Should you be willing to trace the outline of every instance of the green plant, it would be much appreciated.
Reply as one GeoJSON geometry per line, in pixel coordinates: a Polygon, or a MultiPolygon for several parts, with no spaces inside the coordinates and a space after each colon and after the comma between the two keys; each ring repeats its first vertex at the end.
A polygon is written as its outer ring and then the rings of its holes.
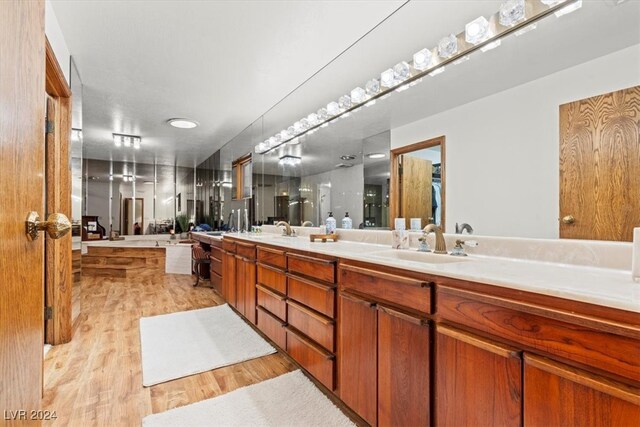
{"type": "Polygon", "coordinates": [[[186,214],[181,214],[176,217],[176,221],[180,226],[182,232],[188,232],[188,226],[189,222],[188,217],[186,214]]]}

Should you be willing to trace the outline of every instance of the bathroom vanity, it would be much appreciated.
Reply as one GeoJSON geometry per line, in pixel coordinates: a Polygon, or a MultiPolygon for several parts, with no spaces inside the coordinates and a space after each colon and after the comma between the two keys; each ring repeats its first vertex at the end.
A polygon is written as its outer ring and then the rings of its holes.
{"type": "Polygon", "coordinates": [[[640,286],[613,270],[473,255],[461,258],[408,251],[389,251],[388,246],[342,241],[335,243],[310,243],[308,238],[271,235],[233,234],[220,239],[196,233],[192,237],[212,246],[212,279],[221,278],[215,288],[236,310],[370,425],[633,425],[640,417],[640,286]],[[598,297],[597,286],[610,288],[608,299],[598,297]]]}

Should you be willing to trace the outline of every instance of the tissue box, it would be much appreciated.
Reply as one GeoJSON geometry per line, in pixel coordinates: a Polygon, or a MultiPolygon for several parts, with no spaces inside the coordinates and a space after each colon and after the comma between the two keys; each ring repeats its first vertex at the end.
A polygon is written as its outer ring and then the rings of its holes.
{"type": "Polygon", "coordinates": [[[409,233],[405,230],[393,230],[392,233],[392,249],[409,249],[409,233]]]}

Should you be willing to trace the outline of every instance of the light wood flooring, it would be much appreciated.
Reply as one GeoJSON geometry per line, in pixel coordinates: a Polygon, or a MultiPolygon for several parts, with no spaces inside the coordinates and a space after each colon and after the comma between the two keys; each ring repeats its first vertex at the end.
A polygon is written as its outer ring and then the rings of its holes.
{"type": "Polygon", "coordinates": [[[83,277],[78,325],[71,343],[51,348],[45,359],[43,409],[56,412],[57,419],[44,425],[77,426],[139,426],[144,416],[223,394],[240,387],[262,381],[296,369],[295,365],[279,353],[147,388],[142,385],[138,318],[143,317],[222,304],[223,300],[210,288],[192,288],[193,279],[189,275],[143,274],[136,277],[117,279],[105,277],[83,277]]]}

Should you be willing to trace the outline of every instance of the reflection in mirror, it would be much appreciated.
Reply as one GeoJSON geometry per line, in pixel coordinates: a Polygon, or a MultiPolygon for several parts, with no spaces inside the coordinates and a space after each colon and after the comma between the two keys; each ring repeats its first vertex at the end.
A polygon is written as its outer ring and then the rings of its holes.
{"type": "Polygon", "coordinates": [[[83,191],[82,162],[83,155],[82,112],[82,83],[73,57],[71,58],[70,79],[70,85],[72,93],[72,127],[70,148],[71,186],[71,209],[72,235],[72,273],[73,277],[72,294],[72,322],[74,322],[80,313],[80,293],[82,269],[82,255],[81,257],[83,191]]]}
{"type": "Polygon", "coordinates": [[[445,184],[444,180],[445,162],[445,137],[440,137],[392,150],[391,155],[392,175],[390,196],[392,208],[392,216],[394,225],[396,218],[403,218],[405,222],[405,228],[417,231],[431,223],[438,224],[444,231],[445,195],[445,184]]]}
{"type": "Polygon", "coordinates": [[[389,229],[389,194],[390,172],[389,153],[390,155],[390,132],[386,131],[368,138],[363,141],[364,188],[364,209],[363,222],[361,228],[389,229]]]}

